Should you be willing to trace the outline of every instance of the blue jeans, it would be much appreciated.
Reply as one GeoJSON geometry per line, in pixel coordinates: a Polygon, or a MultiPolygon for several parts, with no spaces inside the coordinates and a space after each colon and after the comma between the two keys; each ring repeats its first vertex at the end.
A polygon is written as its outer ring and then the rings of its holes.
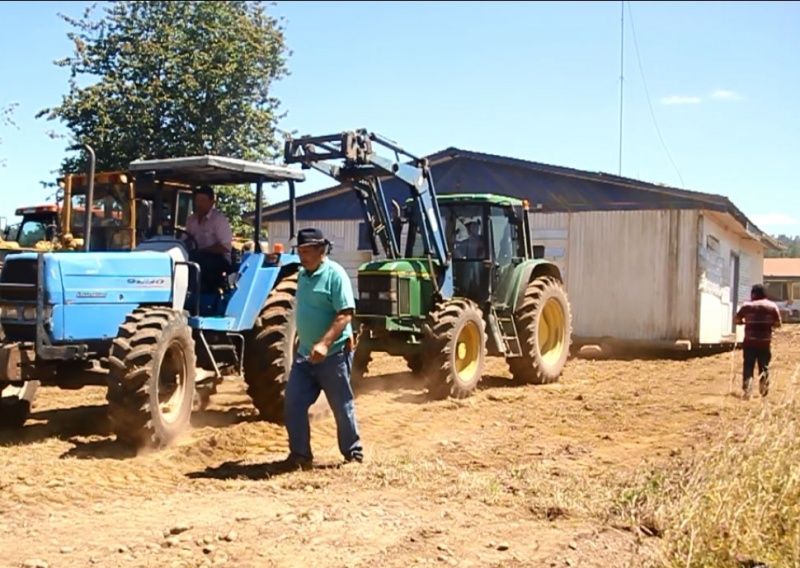
{"type": "Polygon", "coordinates": [[[290,458],[308,462],[313,459],[310,442],[310,428],[308,410],[323,391],[326,395],[336,422],[339,449],[346,460],[361,460],[364,455],[355,414],[354,397],[350,382],[353,357],[353,353],[340,351],[327,357],[323,362],[313,364],[298,354],[292,366],[285,392],[285,418],[290,450],[290,458]]]}

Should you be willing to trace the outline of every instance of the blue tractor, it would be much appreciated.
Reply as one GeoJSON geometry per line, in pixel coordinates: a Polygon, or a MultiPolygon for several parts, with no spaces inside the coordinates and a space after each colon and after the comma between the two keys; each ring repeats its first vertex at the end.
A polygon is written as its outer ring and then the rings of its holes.
{"type": "MultiPolygon", "coordinates": [[[[0,426],[21,427],[27,419],[33,395],[40,384],[76,389],[91,384],[107,385],[108,415],[118,441],[137,446],[168,446],[188,425],[193,409],[202,408],[221,380],[244,377],[248,393],[262,418],[278,422],[282,420],[283,392],[295,347],[294,302],[299,264],[297,255],[263,251],[260,237],[263,184],[288,183],[291,203],[295,197],[295,182],[304,181],[304,173],[293,168],[215,156],[196,156],[133,162],[128,167],[138,186],[153,188],[156,204],[150,236],[128,252],[23,252],[8,256],[0,274],[0,320],[5,334],[0,345],[0,426]],[[196,242],[176,228],[174,219],[160,219],[162,187],[173,182],[190,186],[256,184],[253,249],[235,260],[229,274],[203,274],[199,264],[189,259],[196,242]]],[[[290,221],[292,236],[295,228],[294,215],[290,221]]]]}

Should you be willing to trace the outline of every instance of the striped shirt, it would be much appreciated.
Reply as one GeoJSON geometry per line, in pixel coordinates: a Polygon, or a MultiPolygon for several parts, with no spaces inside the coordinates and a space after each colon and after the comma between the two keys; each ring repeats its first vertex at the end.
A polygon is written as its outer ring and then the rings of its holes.
{"type": "Polygon", "coordinates": [[[773,328],[781,324],[780,312],[776,304],[768,299],[764,299],[752,300],[744,303],[737,312],[737,319],[741,318],[744,322],[745,327],[743,345],[747,347],[770,348],[773,328]]]}

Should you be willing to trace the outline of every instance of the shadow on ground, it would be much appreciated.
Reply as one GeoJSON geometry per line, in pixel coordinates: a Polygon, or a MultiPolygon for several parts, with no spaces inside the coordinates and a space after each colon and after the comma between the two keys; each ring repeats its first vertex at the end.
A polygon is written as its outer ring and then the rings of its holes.
{"type": "MultiPolygon", "coordinates": [[[[270,462],[256,463],[244,463],[240,461],[225,462],[215,467],[208,466],[205,470],[187,473],[186,476],[191,479],[204,479],[227,480],[237,479],[260,480],[269,479],[276,476],[301,471],[298,467],[284,460],[279,460],[270,462]]],[[[312,469],[316,470],[327,469],[336,469],[342,466],[338,463],[331,463],[327,464],[315,464],[312,469]]]]}
{"type": "MultiPolygon", "coordinates": [[[[441,399],[434,398],[427,392],[423,383],[417,378],[416,392],[403,392],[393,398],[393,401],[408,404],[416,404],[420,405],[429,403],[440,402],[441,399]]],[[[493,375],[488,375],[483,377],[481,381],[478,385],[475,392],[496,389],[504,389],[519,388],[523,386],[506,377],[493,375]]]]}
{"type": "Polygon", "coordinates": [[[107,436],[111,434],[106,405],[85,405],[71,408],[56,409],[34,412],[30,416],[26,426],[19,429],[0,432],[0,446],[26,445],[41,442],[49,438],[54,438],[67,441],[74,437],[87,436],[107,436]]]}

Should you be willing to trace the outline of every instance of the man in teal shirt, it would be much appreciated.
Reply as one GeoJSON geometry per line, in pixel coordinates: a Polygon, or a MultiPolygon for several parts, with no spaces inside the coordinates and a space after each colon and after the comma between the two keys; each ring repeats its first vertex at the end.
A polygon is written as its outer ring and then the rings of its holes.
{"type": "Polygon", "coordinates": [[[287,382],[285,401],[285,417],[290,450],[289,460],[293,466],[310,467],[313,459],[310,443],[310,429],[308,411],[321,392],[325,393],[336,422],[339,448],[346,461],[362,462],[363,452],[354,407],[354,397],[350,382],[353,357],[353,334],[351,321],[355,310],[355,300],[350,279],[343,266],[326,257],[329,244],[319,229],[308,228],[298,231],[297,248],[302,266],[299,270],[295,312],[298,341],[298,351],[287,382]]]}

